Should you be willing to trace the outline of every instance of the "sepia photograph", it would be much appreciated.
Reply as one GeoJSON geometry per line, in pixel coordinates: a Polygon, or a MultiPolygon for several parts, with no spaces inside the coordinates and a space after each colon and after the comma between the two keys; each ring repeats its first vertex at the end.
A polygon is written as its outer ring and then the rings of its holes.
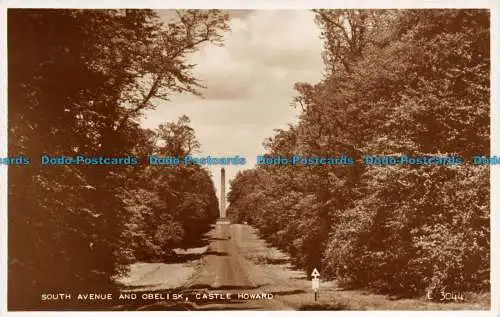
{"type": "Polygon", "coordinates": [[[7,8],[7,83],[8,155],[0,158],[0,164],[8,167],[7,194],[7,311],[205,311],[209,310],[326,311],[490,311],[490,166],[500,164],[500,156],[490,152],[490,8],[380,9],[163,9],[7,8]]]}

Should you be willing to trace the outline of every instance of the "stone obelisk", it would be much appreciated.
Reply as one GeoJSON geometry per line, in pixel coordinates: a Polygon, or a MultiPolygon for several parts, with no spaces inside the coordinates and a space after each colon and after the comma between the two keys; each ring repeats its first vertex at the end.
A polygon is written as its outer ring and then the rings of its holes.
{"type": "Polygon", "coordinates": [[[220,218],[226,218],[225,202],[225,169],[223,168],[221,168],[221,186],[220,205],[220,218]]]}

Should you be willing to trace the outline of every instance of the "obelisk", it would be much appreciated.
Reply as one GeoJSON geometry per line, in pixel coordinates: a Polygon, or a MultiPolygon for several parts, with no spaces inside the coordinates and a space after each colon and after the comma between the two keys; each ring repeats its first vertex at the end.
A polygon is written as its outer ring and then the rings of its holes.
{"type": "Polygon", "coordinates": [[[220,218],[224,218],[223,219],[226,217],[225,210],[225,169],[223,168],[221,168],[221,186],[220,205],[220,218]]]}

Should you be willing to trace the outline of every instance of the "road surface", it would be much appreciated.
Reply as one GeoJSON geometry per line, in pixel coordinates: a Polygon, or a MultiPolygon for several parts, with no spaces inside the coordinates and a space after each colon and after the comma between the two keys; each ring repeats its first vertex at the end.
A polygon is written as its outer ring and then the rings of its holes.
{"type": "Polygon", "coordinates": [[[244,260],[238,252],[235,241],[241,237],[238,233],[237,225],[232,225],[228,223],[217,223],[214,234],[212,235],[208,251],[204,259],[204,266],[195,279],[187,286],[193,288],[228,289],[251,289],[256,287],[245,268],[244,260]]]}
{"type": "MultiPolygon", "coordinates": [[[[183,286],[180,291],[183,295],[184,301],[175,303],[170,300],[161,301],[140,307],[139,310],[166,310],[170,308],[192,310],[289,310],[294,309],[279,300],[279,288],[273,288],[276,284],[276,278],[270,279],[263,276],[258,268],[254,267],[253,263],[243,256],[250,251],[245,239],[248,234],[249,226],[240,224],[231,224],[226,221],[218,221],[214,229],[209,234],[209,245],[207,251],[201,259],[201,265],[197,272],[183,286]]],[[[285,287],[287,292],[293,292],[298,290],[291,287],[285,287]]]]}
{"type": "Polygon", "coordinates": [[[128,291],[135,292],[145,292],[149,294],[171,294],[170,299],[156,299],[144,301],[122,301],[113,310],[238,310],[450,310],[485,309],[490,303],[485,301],[452,303],[435,303],[420,299],[404,299],[396,300],[385,295],[371,293],[364,290],[354,290],[344,289],[333,281],[322,281],[318,301],[314,301],[314,294],[311,288],[311,282],[304,272],[293,268],[287,255],[273,247],[260,238],[257,229],[245,224],[231,224],[223,221],[219,221],[208,234],[208,246],[189,250],[185,252],[198,254],[196,260],[180,263],[137,263],[128,279],[128,291]],[[172,293],[182,297],[174,301],[172,293]]]}

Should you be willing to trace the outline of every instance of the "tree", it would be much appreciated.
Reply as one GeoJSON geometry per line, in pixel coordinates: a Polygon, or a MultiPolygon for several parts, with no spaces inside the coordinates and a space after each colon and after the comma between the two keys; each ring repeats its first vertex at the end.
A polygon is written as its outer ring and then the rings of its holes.
{"type": "Polygon", "coordinates": [[[317,84],[297,83],[293,104],[301,110],[298,124],[267,139],[267,155],[335,156],[348,155],[357,161],[352,166],[262,166],[238,175],[231,186],[229,215],[237,219],[250,219],[270,242],[289,252],[295,264],[309,271],[314,267],[321,268],[325,277],[338,279],[343,282],[401,296],[417,296],[429,292],[439,292],[445,288],[475,291],[487,290],[489,285],[489,226],[489,170],[487,166],[473,166],[471,156],[489,153],[489,13],[484,10],[314,10],[325,41],[325,67],[329,73],[317,84]],[[456,156],[462,158],[463,163],[457,166],[368,166],[362,163],[364,155],[406,156],[456,156]]]}
{"type": "MultiPolygon", "coordinates": [[[[195,10],[179,11],[177,20],[163,24],[153,10],[66,10],[10,9],[8,15],[9,95],[9,155],[25,154],[34,160],[29,168],[12,168],[9,172],[9,308],[26,309],[39,305],[39,295],[42,290],[89,290],[110,289],[114,288],[114,275],[122,273],[131,256],[126,235],[131,212],[127,205],[137,203],[137,197],[146,196],[152,201],[144,206],[143,216],[147,215],[149,208],[157,208],[158,197],[139,191],[138,166],[55,166],[47,168],[35,163],[40,154],[122,156],[133,153],[143,153],[153,146],[150,133],[142,133],[137,122],[143,110],[153,108],[158,98],[166,98],[171,94],[181,92],[197,93],[200,86],[191,73],[194,66],[187,62],[188,56],[206,42],[220,43],[222,33],[227,30],[228,17],[217,10],[195,10]],[[125,194],[131,188],[135,189],[135,198],[125,194]]],[[[171,243],[161,234],[151,233],[149,239],[155,238],[164,243],[171,243]]],[[[165,232],[178,229],[162,227],[165,232]]]]}

